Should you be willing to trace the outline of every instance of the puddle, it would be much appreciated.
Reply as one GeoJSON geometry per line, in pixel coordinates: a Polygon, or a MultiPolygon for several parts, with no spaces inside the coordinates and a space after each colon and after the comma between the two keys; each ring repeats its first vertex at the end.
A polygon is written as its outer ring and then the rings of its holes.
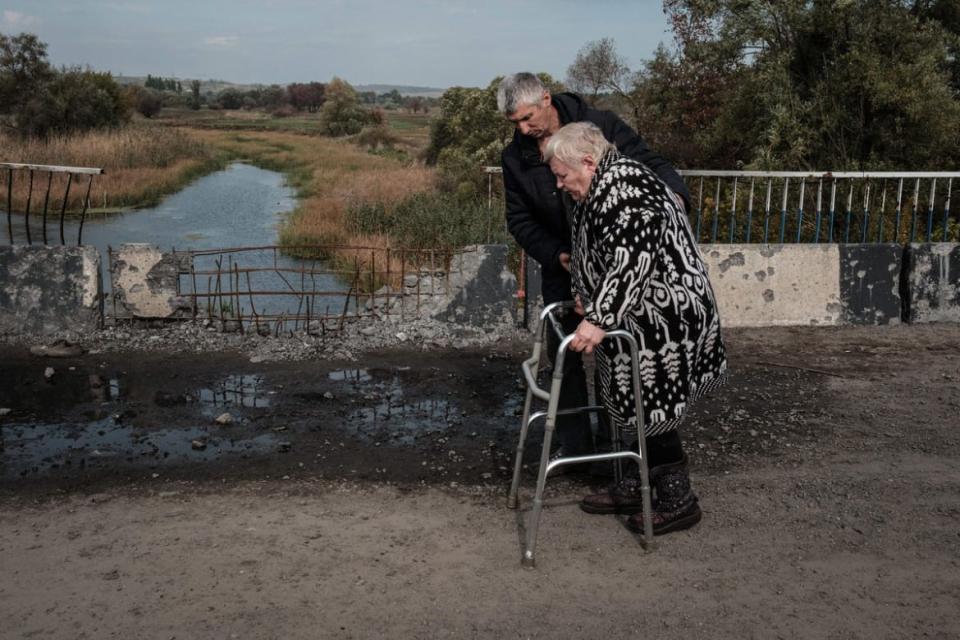
{"type": "Polygon", "coordinates": [[[199,390],[198,395],[201,404],[214,407],[238,407],[261,408],[270,406],[270,401],[264,388],[264,379],[258,375],[232,375],[216,384],[211,388],[199,390]]]}
{"type": "Polygon", "coordinates": [[[85,424],[33,425],[13,424],[3,426],[1,455],[3,476],[8,479],[34,475],[45,475],[58,469],[81,469],[89,467],[127,465],[146,466],[215,460],[225,455],[238,455],[267,453],[276,449],[278,442],[273,434],[266,434],[246,439],[234,439],[226,437],[210,437],[208,429],[197,427],[180,429],[141,431],[129,425],[118,424],[110,417],[85,424]],[[203,449],[195,449],[193,444],[195,440],[206,444],[203,449]]]}
{"type": "Polygon", "coordinates": [[[457,404],[444,399],[420,397],[409,401],[404,376],[417,376],[406,367],[392,371],[371,371],[363,369],[331,372],[330,379],[364,383],[364,394],[358,402],[364,405],[348,414],[345,426],[346,430],[367,442],[378,443],[390,446],[414,446],[421,437],[442,433],[463,421],[457,404]]]}
{"type": "Polygon", "coordinates": [[[368,382],[373,379],[367,369],[351,369],[349,370],[341,370],[330,372],[328,376],[330,380],[357,383],[368,382]]]}

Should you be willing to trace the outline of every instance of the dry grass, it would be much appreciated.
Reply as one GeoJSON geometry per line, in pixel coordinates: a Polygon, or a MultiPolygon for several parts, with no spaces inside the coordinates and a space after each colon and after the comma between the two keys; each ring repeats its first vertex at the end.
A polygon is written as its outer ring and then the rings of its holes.
{"type": "MultiPolygon", "coordinates": [[[[223,161],[212,148],[186,131],[135,125],[112,131],[104,131],[51,139],[47,141],[22,139],[0,135],[0,161],[7,162],[102,168],[106,174],[94,177],[90,192],[90,208],[97,210],[112,210],[153,204],[165,195],[177,191],[191,180],[222,165],[223,161]]],[[[34,172],[31,210],[42,208],[49,179],[50,182],[50,207],[60,209],[67,182],[67,175],[34,172]]],[[[14,175],[14,210],[24,211],[30,192],[30,177],[28,172],[17,171],[14,175]]],[[[71,186],[67,207],[71,211],[81,210],[89,178],[79,175],[71,186]]],[[[8,174],[3,177],[5,193],[8,174]]]]}
{"type": "MultiPolygon", "coordinates": [[[[348,141],[276,131],[157,126],[151,123],[141,123],[118,131],[94,133],[41,143],[0,137],[0,161],[99,167],[106,169],[106,175],[95,177],[90,199],[91,208],[107,210],[149,204],[181,188],[189,180],[224,165],[229,160],[243,160],[264,168],[283,172],[300,197],[300,203],[281,230],[280,244],[290,247],[289,252],[328,258],[346,268],[368,268],[369,252],[343,251],[303,251],[293,248],[304,245],[362,246],[381,249],[396,248],[397,239],[368,228],[361,233],[350,222],[349,212],[361,207],[375,207],[386,216],[411,196],[435,191],[434,171],[393,157],[369,153],[348,141]]],[[[28,192],[26,172],[17,172],[15,210],[23,210],[28,192]]],[[[47,174],[35,174],[32,211],[41,210],[47,174]]],[[[68,209],[80,210],[86,187],[86,177],[73,185],[68,209]]],[[[66,177],[57,175],[51,189],[51,210],[58,210],[66,177]]],[[[398,274],[402,267],[396,257],[391,259],[390,271],[398,274]]],[[[387,266],[378,262],[377,271],[387,266]]]]}
{"type": "Polygon", "coordinates": [[[348,206],[357,206],[367,204],[379,204],[390,210],[413,194],[432,191],[434,187],[434,171],[423,167],[405,167],[401,166],[357,172],[350,180],[339,181],[332,190],[332,196],[344,202],[348,206]]]}
{"type": "MultiPolygon", "coordinates": [[[[332,258],[346,267],[353,266],[358,259],[363,267],[368,259],[363,252],[341,251],[303,251],[292,248],[305,245],[332,245],[389,248],[396,242],[383,235],[357,234],[350,231],[346,212],[352,208],[365,205],[378,205],[389,211],[412,195],[434,191],[434,170],[367,153],[348,141],[278,132],[244,132],[205,130],[196,132],[199,137],[232,157],[246,159],[262,167],[284,172],[288,180],[298,191],[301,198],[300,204],[280,231],[280,244],[290,247],[290,253],[332,258]]],[[[399,272],[399,262],[391,267],[399,272]]]]}
{"type": "Polygon", "coordinates": [[[247,159],[262,167],[285,172],[289,182],[300,192],[301,204],[291,217],[283,235],[302,244],[321,241],[333,234],[339,238],[349,240],[343,224],[345,211],[350,207],[366,204],[378,204],[390,209],[412,194],[432,191],[434,187],[434,171],[423,167],[412,166],[387,158],[369,154],[346,141],[276,132],[229,132],[204,130],[196,133],[204,140],[234,157],[247,159]]]}

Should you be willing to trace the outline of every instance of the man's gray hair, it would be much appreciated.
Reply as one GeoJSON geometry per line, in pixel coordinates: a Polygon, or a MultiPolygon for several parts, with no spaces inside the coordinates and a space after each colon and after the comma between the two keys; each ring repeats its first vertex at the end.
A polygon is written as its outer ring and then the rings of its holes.
{"type": "Polygon", "coordinates": [[[608,141],[598,126],[589,121],[582,121],[568,124],[559,129],[555,134],[551,136],[543,152],[544,161],[549,163],[554,158],[569,166],[574,167],[587,155],[591,155],[597,164],[610,151],[616,148],[614,144],[608,141]]]}
{"type": "Polygon", "coordinates": [[[500,83],[497,93],[497,102],[498,110],[503,114],[508,116],[514,113],[523,105],[534,105],[538,103],[547,89],[536,75],[526,72],[522,72],[506,76],[500,83]]]}

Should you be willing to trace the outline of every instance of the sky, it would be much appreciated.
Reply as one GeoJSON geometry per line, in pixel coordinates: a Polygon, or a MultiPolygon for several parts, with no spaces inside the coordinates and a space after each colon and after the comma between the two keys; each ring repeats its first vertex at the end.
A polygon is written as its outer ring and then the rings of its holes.
{"type": "Polygon", "coordinates": [[[672,43],[660,0],[319,0],[0,0],[0,32],[10,35],[25,31],[37,34],[47,44],[50,61],[57,65],[79,65],[116,74],[226,80],[238,83],[279,83],[328,80],[336,75],[353,84],[387,84],[437,87],[486,85],[496,76],[523,70],[547,72],[561,80],[581,47],[591,41],[610,36],[632,70],[651,57],[659,42],[672,43]]]}

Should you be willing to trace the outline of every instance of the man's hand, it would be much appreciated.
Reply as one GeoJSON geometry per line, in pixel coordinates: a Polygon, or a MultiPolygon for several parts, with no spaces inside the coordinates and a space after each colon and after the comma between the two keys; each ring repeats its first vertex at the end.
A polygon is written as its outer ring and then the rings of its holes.
{"type": "Polygon", "coordinates": [[[567,272],[570,272],[570,266],[571,256],[569,253],[561,252],[558,258],[561,265],[567,272]]]}
{"type": "Polygon", "coordinates": [[[604,339],[606,332],[588,321],[584,319],[578,326],[575,332],[573,340],[569,343],[569,348],[578,352],[592,353],[595,347],[604,339]]]}

